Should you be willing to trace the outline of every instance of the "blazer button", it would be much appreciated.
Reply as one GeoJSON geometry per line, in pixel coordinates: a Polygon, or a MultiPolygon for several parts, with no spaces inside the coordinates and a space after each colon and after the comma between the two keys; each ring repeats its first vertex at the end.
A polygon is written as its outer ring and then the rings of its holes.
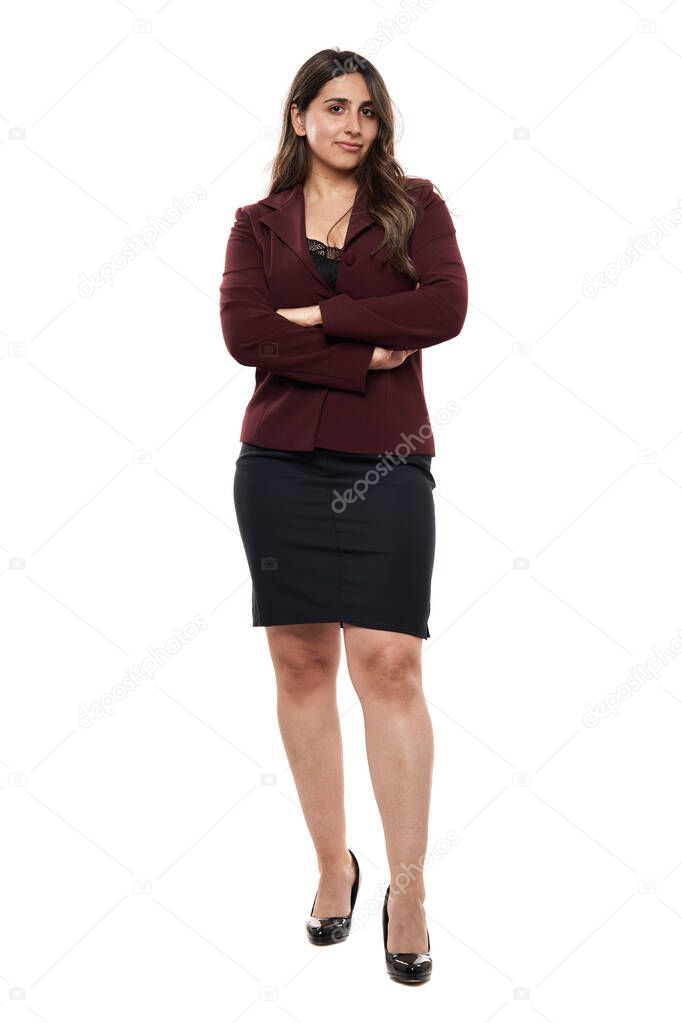
{"type": "Polygon", "coordinates": [[[345,257],[345,264],[348,266],[352,266],[355,262],[355,255],[352,253],[348,253],[345,257]]]}

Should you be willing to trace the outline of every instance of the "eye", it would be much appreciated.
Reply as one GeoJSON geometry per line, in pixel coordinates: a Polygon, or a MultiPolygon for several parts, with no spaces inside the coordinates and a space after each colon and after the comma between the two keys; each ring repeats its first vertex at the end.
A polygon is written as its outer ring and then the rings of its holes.
{"type": "MultiPolygon", "coordinates": [[[[376,114],[370,107],[365,107],[361,109],[367,114],[369,114],[370,119],[375,118],[376,114]]],[[[337,110],[343,110],[343,106],[340,104],[333,104],[328,108],[330,112],[337,110]]]]}

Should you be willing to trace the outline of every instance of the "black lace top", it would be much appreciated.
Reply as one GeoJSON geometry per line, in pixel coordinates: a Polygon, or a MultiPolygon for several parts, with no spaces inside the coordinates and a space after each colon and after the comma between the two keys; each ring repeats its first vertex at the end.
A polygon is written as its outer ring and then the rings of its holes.
{"type": "Polygon", "coordinates": [[[331,288],[335,290],[339,261],[343,249],[326,245],[325,243],[316,239],[307,238],[308,246],[314,262],[318,270],[331,288]]]}

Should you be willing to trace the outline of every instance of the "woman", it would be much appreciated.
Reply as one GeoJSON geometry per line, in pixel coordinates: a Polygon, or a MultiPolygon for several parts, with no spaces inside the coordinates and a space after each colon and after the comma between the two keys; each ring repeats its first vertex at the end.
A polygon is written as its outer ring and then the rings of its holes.
{"type": "Polygon", "coordinates": [[[341,738],[335,692],[342,632],[348,669],[363,710],[370,773],[383,824],[391,879],[382,907],[386,971],[396,980],[412,983],[429,979],[432,969],[423,877],[433,761],[433,732],[421,685],[421,644],[429,635],[430,588],[435,546],[432,460],[435,450],[422,384],[421,350],[457,336],[467,309],[467,280],[447,206],[428,179],[406,178],[394,156],[394,123],[390,97],[376,68],[353,52],[328,49],[315,54],[297,72],[285,105],[284,122],[267,198],[237,209],[228,241],[221,295],[221,323],[227,349],[241,365],[256,367],[256,386],[244,416],[234,480],[235,510],[251,576],[253,625],[265,627],[276,679],[278,722],[318,861],[319,883],[306,930],[314,944],[335,944],[348,936],[360,875],[357,858],[346,846],[341,738]]]}

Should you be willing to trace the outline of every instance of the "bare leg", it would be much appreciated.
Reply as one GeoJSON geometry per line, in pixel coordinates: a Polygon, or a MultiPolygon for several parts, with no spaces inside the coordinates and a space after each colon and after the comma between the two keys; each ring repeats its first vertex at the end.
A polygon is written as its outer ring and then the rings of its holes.
{"type": "Polygon", "coordinates": [[[336,681],[340,658],[340,623],[321,623],[308,625],[268,626],[266,632],[277,683],[277,711],[280,730],[305,819],[316,850],[320,875],[319,886],[313,914],[320,917],[348,915],[350,911],[350,893],[355,877],[354,865],[346,846],[342,744],[336,696],[336,681]]]}
{"type": "Polygon", "coordinates": [[[388,952],[427,952],[427,926],[423,905],[425,892],[422,866],[426,852],[433,765],[433,730],[421,683],[421,638],[388,631],[367,629],[344,623],[344,638],[349,672],[363,709],[368,760],[373,787],[383,824],[391,879],[388,907],[389,920],[388,952]]]}

